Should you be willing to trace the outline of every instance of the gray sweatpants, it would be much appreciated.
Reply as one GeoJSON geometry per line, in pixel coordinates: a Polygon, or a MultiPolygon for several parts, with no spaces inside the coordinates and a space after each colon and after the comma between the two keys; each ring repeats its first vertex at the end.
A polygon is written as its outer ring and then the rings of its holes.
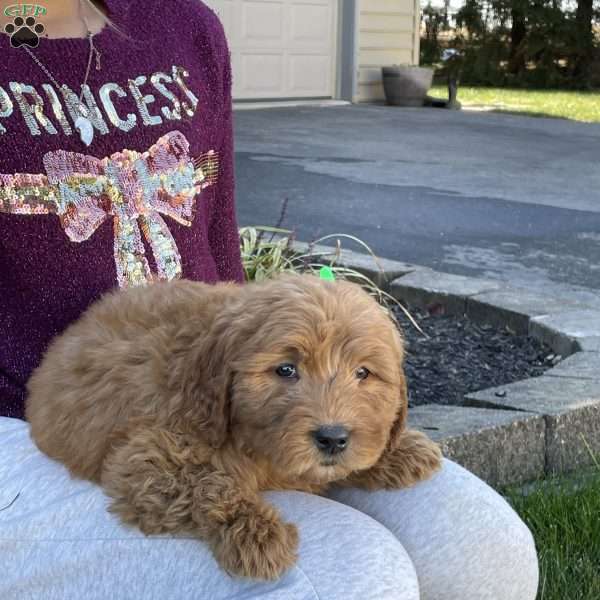
{"type": "Polygon", "coordinates": [[[106,510],[108,499],[96,485],[70,478],[65,468],[42,455],[31,442],[27,423],[0,417],[0,510],[21,494],[10,507],[0,511],[0,599],[5,600],[247,600],[257,598],[277,600],[534,600],[538,582],[538,566],[532,535],[505,501],[484,483],[454,463],[445,460],[442,471],[431,480],[407,490],[369,493],[358,490],[335,490],[329,499],[297,492],[274,492],[266,495],[286,519],[299,525],[301,544],[298,565],[277,582],[267,584],[231,578],[221,571],[204,545],[195,539],[169,536],[146,537],[137,530],[124,526],[106,510]]]}

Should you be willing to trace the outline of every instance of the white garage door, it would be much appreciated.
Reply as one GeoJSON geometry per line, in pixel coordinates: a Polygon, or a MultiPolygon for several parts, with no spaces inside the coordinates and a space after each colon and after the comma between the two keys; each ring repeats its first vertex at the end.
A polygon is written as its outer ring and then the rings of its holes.
{"type": "Polygon", "coordinates": [[[315,97],[330,97],[334,95],[335,77],[338,0],[204,0],[220,17],[228,37],[232,58],[235,99],[259,99],[315,97]]]}

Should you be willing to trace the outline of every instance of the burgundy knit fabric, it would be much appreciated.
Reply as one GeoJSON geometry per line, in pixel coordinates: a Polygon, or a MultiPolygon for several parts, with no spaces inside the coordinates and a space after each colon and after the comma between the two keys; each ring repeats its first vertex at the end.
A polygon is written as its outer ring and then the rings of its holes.
{"type": "MultiPolygon", "coordinates": [[[[9,36],[0,34],[0,54],[3,64],[0,74],[0,176],[22,173],[47,175],[46,166],[62,154],[47,154],[61,150],[102,159],[125,149],[144,153],[168,133],[188,141],[190,160],[214,151],[220,162],[216,182],[191,195],[192,214],[187,223],[162,214],[180,258],[181,277],[209,282],[243,279],[234,206],[230,59],[223,31],[215,14],[197,0],[106,0],[110,16],[123,34],[107,27],[94,38],[101,55],[101,71],[92,66],[88,84],[100,113],[93,141],[87,148],[74,127],[74,120],[60,91],[22,48],[11,48],[9,36]],[[36,91],[44,102],[41,117],[29,114],[27,106],[34,104],[36,91]]],[[[120,285],[117,264],[127,260],[117,242],[115,217],[105,203],[95,225],[83,221],[84,235],[67,234],[71,210],[82,210],[81,200],[61,196],[62,208],[43,214],[22,213],[6,200],[0,203],[0,415],[23,418],[26,383],[52,338],[63,330],[104,293],[120,285]]],[[[84,39],[43,39],[33,52],[61,85],[65,84],[79,95],[88,57],[88,42],[84,39]]],[[[147,231],[139,230],[152,278],[158,273],[156,248],[149,245],[147,231]]]]}

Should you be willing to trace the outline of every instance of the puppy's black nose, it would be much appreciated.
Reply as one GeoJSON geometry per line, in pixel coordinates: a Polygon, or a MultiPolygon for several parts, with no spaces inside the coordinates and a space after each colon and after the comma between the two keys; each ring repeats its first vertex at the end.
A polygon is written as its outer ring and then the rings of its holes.
{"type": "Polygon", "coordinates": [[[333,455],[343,452],[347,447],[349,439],[349,432],[343,425],[330,425],[328,426],[323,426],[312,433],[317,449],[326,454],[333,455]]]}

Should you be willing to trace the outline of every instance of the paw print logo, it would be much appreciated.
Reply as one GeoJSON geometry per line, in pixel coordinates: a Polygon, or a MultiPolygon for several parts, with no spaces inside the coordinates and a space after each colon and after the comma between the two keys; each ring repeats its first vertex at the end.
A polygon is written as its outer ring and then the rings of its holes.
{"type": "Polygon", "coordinates": [[[35,49],[39,43],[39,37],[45,30],[44,26],[40,23],[36,23],[36,19],[31,15],[25,19],[19,16],[14,18],[13,23],[6,24],[4,28],[5,32],[10,35],[11,47],[16,48],[26,45],[35,49]]]}

